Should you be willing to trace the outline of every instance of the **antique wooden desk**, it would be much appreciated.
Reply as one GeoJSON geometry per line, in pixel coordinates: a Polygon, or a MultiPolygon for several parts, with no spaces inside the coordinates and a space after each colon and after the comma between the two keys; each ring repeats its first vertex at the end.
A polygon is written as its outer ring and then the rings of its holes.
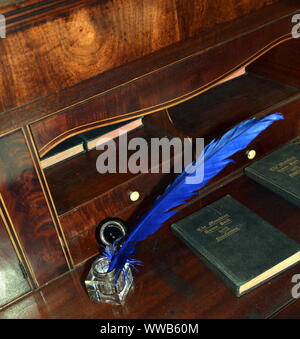
{"type": "Polygon", "coordinates": [[[1,83],[0,102],[0,306],[2,318],[64,317],[133,318],[213,318],[300,316],[300,305],[291,296],[291,277],[300,271],[295,267],[245,296],[237,298],[169,230],[170,223],[229,193],[294,239],[300,241],[299,209],[245,177],[242,169],[251,162],[243,151],[235,155],[236,164],[231,164],[156,234],[138,247],[138,257],[145,262],[137,276],[135,290],[124,307],[90,303],[82,283],[93,257],[100,252],[96,237],[98,223],[106,217],[117,216],[132,224],[172,179],[172,175],[156,174],[97,174],[95,165],[97,150],[81,155],[47,170],[42,169],[40,159],[57,144],[78,133],[143,115],[144,128],[139,133],[144,136],[175,136],[204,137],[209,141],[237,123],[252,116],[260,116],[279,111],[287,117],[280,126],[274,125],[255,140],[248,149],[255,149],[258,158],[300,135],[300,40],[292,36],[294,14],[300,13],[298,1],[286,0],[215,0],[184,0],[46,1],[29,0],[1,8],[7,23],[7,37],[0,40],[1,83]],[[138,191],[141,197],[136,203],[129,200],[130,191],[138,191]],[[225,80],[246,68],[246,73],[230,81],[225,80]]]}

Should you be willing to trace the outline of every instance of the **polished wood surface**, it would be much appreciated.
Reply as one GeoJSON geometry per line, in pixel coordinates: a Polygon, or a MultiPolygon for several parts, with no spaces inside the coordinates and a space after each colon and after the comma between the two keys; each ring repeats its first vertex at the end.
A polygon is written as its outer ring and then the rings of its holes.
{"type": "MultiPolygon", "coordinates": [[[[86,203],[96,197],[104,193],[109,192],[120,185],[133,179],[138,175],[127,171],[124,173],[119,173],[118,166],[118,160],[116,165],[116,173],[108,173],[100,174],[97,170],[96,165],[97,159],[103,151],[97,150],[92,150],[88,152],[75,157],[66,162],[57,165],[45,170],[45,174],[59,215],[62,215],[86,203]]],[[[145,134],[142,127],[126,135],[129,141],[134,138],[144,138],[149,142],[150,136],[145,134]]],[[[119,141],[116,144],[116,153],[117,159],[119,159],[119,141]]],[[[128,157],[134,153],[133,151],[128,151],[128,157]]]]}
{"type": "MultiPolygon", "coordinates": [[[[295,299],[291,304],[282,310],[277,313],[273,318],[276,319],[300,319],[300,301],[299,299],[295,299]]],[[[291,284],[291,289],[294,285],[295,284],[291,284]]],[[[298,274],[300,273],[295,273],[298,274]]]]}
{"type": "Polygon", "coordinates": [[[102,124],[108,124],[112,121],[126,119],[154,112],[177,104],[201,93],[220,80],[253,60],[263,52],[268,50],[267,45],[273,46],[290,38],[291,26],[291,18],[288,17],[236,39],[220,45],[203,53],[199,53],[167,67],[162,70],[158,70],[128,83],[124,86],[117,87],[99,96],[94,97],[83,105],[78,105],[59,114],[51,116],[39,122],[32,124],[31,128],[37,148],[41,156],[63,140],[79,132],[97,127],[102,124]],[[222,54],[222,63],[217,62],[222,54]],[[234,58],[231,52],[235,51],[234,58]],[[255,41],[255,46],[250,42],[255,41]]]}
{"type": "Polygon", "coordinates": [[[23,295],[31,290],[30,282],[24,277],[26,271],[22,272],[20,265],[20,262],[16,254],[15,249],[12,243],[7,230],[3,221],[0,214],[0,278],[0,310],[3,305],[8,303],[14,299],[23,295]]]}
{"type": "MultiPolygon", "coordinates": [[[[100,221],[110,216],[118,216],[133,205],[129,198],[129,192],[138,190],[141,195],[140,208],[146,204],[142,203],[147,196],[146,202],[159,194],[172,178],[161,174],[102,174],[98,173],[95,164],[100,152],[95,150],[81,155],[59,165],[46,170],[46,177],[57,209],[60,216],[60,220],[74,263],[77,265],[93,255],[98,251],[96,228],[100,221]]],[[[300,134],[300,126],[295,123],[298,113],[295,108],[299,105],[300,93],[298,89],[250,74],[240,77],[217,87],[199,97],[182,104],[168,111],[174,122],[173,129],[166,130],[169,136],[188,135],[194,138],[199,137],[205,137],[206,141],[223,133],[229,128],[243,120],[255,116],[260,116],[280,111],[285,115],[285,120],[272,126],[248,146],[250,150],[255,148],[258,158],[300,134]],[[229,105],[227,97],[232,98],[229,105]]],[[[215,179],[217,181],[239,168],[246,166],[250,161],[244,152],[240,152],[234,158],[236,165],[231,165],[215,179]]],[[[167,119],[165,111],[152,115],[157,118],[158,129],[155,134],[166,135],[165,125],[160,116],[167,119]]],[[[131,134],[130,138],[147,136],[142,128],[131,134]]],[[[145,127],[150,127],[153,120],[152,116],[144,118],[145,127]]],[[[155,136],[154,130],[150,128],[151,133],[148,137],[155,136]]]]}
{"type": "Polygon", "coordinates": [[[0,190],[3,201],[2,202],[9,216],[10,221],[25,252],[36,283],[41,285],[55,278],[68,270],[66,262],[57,233],[53,224],[47,204],[42,189],[23,135],[21,131],[16,132],[0,138],[0,190]]]}
{"type": "MultiPolygon", "coordinates": [[[[150,130],[157,130],[164,134],[166,126],[166,132],[171,136],[182,136],[194,138],[205,138],[205,143],[207,143],[213,138],[223,135],[227,130],[243,120],[255,117],[260,117],[277,112],[281,112],[285,118],[284,120],[271,126],[254,140],[248,147],[248,149],[256,149],[257,157],[261,157],[290,140],[300,135],[300,129],[299,114],[298,109],[300,97],[299,89],[294,88],[256,76],[257,75],[247,74],[220,85],[203,94],[196,98],[168,110],[168,117],[164,112],[161,116],[165,119],[154,119],[146,117],[144,120],[149,129],[152,123],[155,126],[150,130]]],[[[243,151],[234,156],[235,165],[231,164],[217,177],[217,180],[228,175],[239,168],[247,166],[250,161],[243,151]]]]}
{"type": "Polygon", "coordinates": [[[268,78],[293,86],[300,88],[300,62],[299,57],[300,43],[300,39],[292,39],[284,44],[280,47],[278,46],[271,50],[248,67],[247,70],[251,72],[254,72],[268,78]]]}
{"type": "MultiPolygon", "coordinates": [[[[231,0],[159,1],[117,0],[112,1],[100,0],[29,0],[23,3],[2,10],[7,19],[7,38],[0,40],[0,61],[3,71],[0,76],[0,204],[1,214],[0,231],[6,241],[0,242],[0,251],[9,261],[0,265],[1,272],[8,278],[1,265],[14,265],[21,260],[33,289],[42,288],[18,302],[12,301],[28,290],[2,297],[4,303],[13,302],[1,313],[0,317],[171,317],[219,317],[272,317],[294,301],[290,293],[290,281],[297,268],[292,269],[247,295],[238,299],[176,238],[169,232],[168,225],[140,246],[137,255],[146,263],[137,276],[136,293],[123,308],[90,303],[82,285],[88,266],[84,265],[74,272],[73,264],[78,266],[99,252],[98,235],[98,222],[109,216],[116,216],[128,221],[129,230],[173,177],[165,174],[136,174],[97,175],[95,166],[98,152],[92,151],[45,171],[40,166],[40,158],[61,141],[83,131],[143,115],[145,126],[140,132],[144,135],[205,137],[206,142],[241,121],[254,116],[259,117],[280,111],[286,118],[274,124],[249,145],[261,157],[294,138],[300,136],[299,103],[299,40],[292,40],[292,16],[300,10],[298,0],[231,0]],[[248,74],[224,84],[219,85],[245,66],[248,74]],[[141,199],[133,204],[128,197],[131,190],[140,191],[141,199]]],[[[185,205],[176,218],[184,216],[229,193],[274,225],[299,242],[297,225],[300,210],[242,176],[242,169],[250,163],[245,150],[233,156],[235,161],[198,193],[197,197],[185,205]]]]}
{"type": "MultiPolygon", "coordinates": [[[[185,41],[168,46],[134,61],[103,73],[67,88],[60,88],[59,90],[35,100],[28,102],[24,105],[6,111],[0,115],[0,134],[20,127],[24,125],[40,119],[44,116],[60,111],[79,102],[86,101],[91,97],[115,87],[171,64],[201,51],[205,52],[209,49],[218,44],[243,36],[249,32],[258,30],[267,25],[280,19],[290,15],[299,9],[299,5],[297,0],[289,0],[287,1],[279,1],[273,5],[267,6],[259,10],[232,21],[216,26],[212,29],[201,33],[185,41]]],[[[4,82],[2,87],[8,86],[9,82],[4,82]]],[[[236,57],[231,52],[231,58],[236,57]]],[[[287,24],[290,25],[290,20],[287,20],[287,24]]],[[[13,90],[10,96],[14,96],[13,90]]],[[[8,97],[4,99],[8,103],[8,97]]],[[[3,59],[7,59],[4,54],[3,59]]]]}
{"type": "Polygon", "coordinates": [[[17,30],[24,30],[27,26],[31,26],[35,23],[39,22],[57,14],[88,2],[88,0],[20,0],[7,0],[3,3],[7,5],[5,7],[2,3],[0,6],[0,13],[4,14],[6,18],[7,29],[9,33],[17,30]]]}
{"type": "Polygon", "coordinates": [[[190,1],[188,6],[185,1],[161,0],[127,0],[105,1],[60,1],[40,2],[26,12],[26,6],[18,10],[19,15],[4,10],[8,20],[8,38],[0,40],[0,49],[2,54],[1,65],[6,71],[1,77],[2,85],[0,99],[0,112],[23,104],[61,89],[72,86],[81,81],[122,65],[167,46],[186,39],[214,26],[232,20],[278,1],[279,0],[244,0],[237,5],[235,0],[227,0],[226,4],[221,0],[200,0],[190,1]]]}
{"type": "MultiPolygon", "coordinates": [[[[270,317],[293,300],[290,289],[292,276],[299,271],[299,266],[289,270],[253,291],[239,298],[235,297],[229,289],[189,250],[187,246],[171,233],[169,229],[170,221],[156,234],[139,245],[136,258],[143,260],[143,266],[139,267],[139,271],[135,276],[135,290],[128,296],[124,306],[114,306],[106,304],[98,304],[90,301],[83,286],[83,282],[91,263],[84,266],[29,297],[6,309],[0,314],[0,318],[266,318],[270,317]]],[[[230,194],[287,235],[299,242],[300,238],[300,233],[298,225],[299,215],[299,209],[243,176],[238,179],[199,200],[181,212],[174,220],[183,217],[221,197],[226,194],[230,194]]]]}
{"type": "MultiPolygon", "coordinates": [[[[59,217],[60,223],[68,244],[75,266],[98,252],[98,247],[96,243],[95,231],[100,222],[109,217],[122,215],[124,211],[138,204],[130,201],[130,192],[138,191],[140,196],[138,202],[139,206],[153,200],[157,195],[161,193],[166,185],[170,183],[174,176],[163,173],[151,173],[151,161],[149,153],[148,163],[149,173],[110,173],[101,174],[97,171],[96,164],[97,159],[102,151],[93,150],[48,169],[45,172],[47,180],[59,217]]],[[[150,137],[159,137],[160,133],[152,134],[146,134],[143,128],[139,128],[128,135],[128,140],[135,138],[145,138],[148,142],[149,152],[151,148],[150,141],[150,137]]],[[[116,146],[117,152],[117,159],[119,155],[118,142],[116,146]]],[[[128,151],[128,158],[135,152],[128,151]]],[[[169,166],[172,166],[172,159],[169,166]]],[[[169,155],[172,157],[172,151],[169,155]]]]}
{"type": "MultiPolygon", "coordinates": [[[[76,236],[68,239],[68,244],[75,265],[81,264],[91,258],[98,254],[101,249],[101,244],[99,234],[100,229],[97,221],[86,230],[80,233],[76,236]]],[[[149,203],[144,205],[145,199],[144,202],[137,202],[133,204],[130,204],[129,208],[120,211],[115,215],[110,215],[110,217],[117,217],[127,222],[128,231],[130,232],[133,226],[131,221],[138,217],[142,216],[143,212],[146,212],[147,207],[149,203]]],[[[78,219],[82,218],[82,211],[80,211],[79,215],[74,219],[78,220],[78,219]]],[[[84,221],[90,223],[85,216],[84,221]]],[[[98,217],[97,212],[94,216],[98,217]]],[[[90,217],[89,219],[95,219],[90,217]]]]}
{"type": "Polygon", "coordinates": [[[151,173],[137,175],[133,180],[124,181],[122,185],[116,186],[111,190],[106,192],[105,191],[98,197],[95,195],[93,199],[60,216],[60,219],[64,227],[65,232],[68,237],[73,237],[77,235],[81,232],[86,231],[91,227],[98,225],[102,220],[111,216],[117,216],[124,210],[130,207],[134,204],[130,199],[130,193],[137,191],[140,195],[139,202],[141,203],[145,199],[150,198],[150,195],[156,196],[156,194],[160,193],[171,180],[173,176],[168,176],[167,180],[164,180],[165,174],[161,173],[156,174],[151,173]]]}
{"type": "Polygon", "coordinates": [[[293,88],[280,83],[263,78],[250,73],[220,85],[207,92],[200,96],[169,109],[168,111],[174,125],[178,129],[191,138],[200,137],[213,138],[219,133],[252,116],[257,115],[262,112],[266,112],[273,109],[272,107],[279,106],[300,96],[300,89],[293,88]]]}
{"type": "Polygon", "coordinates": [[[155,197],[162,193],[164,189],[172,180],[172,176],[167,176],[163,173],[155,174],[149,173],[139,175],[132,180],[128,181],[106,193],[105,193],[89,202],[64,215],[60,216],[61,225],[66,235],[68,243],[71,243],[70,250],[75,264],[78,264],[97,253],[91,251],[91,245],[93,249],[97,241],[96,230],[100,222],[109,217],[121,217],[125,210],[134,206],[132,213],[146,204],[155,199],[155,197]],[[135,191],[139,192],[140,196],[138,206],[130,200],[130,193],[135,191]],[[79,245],[85,241],[89,246],[79,245]]]}

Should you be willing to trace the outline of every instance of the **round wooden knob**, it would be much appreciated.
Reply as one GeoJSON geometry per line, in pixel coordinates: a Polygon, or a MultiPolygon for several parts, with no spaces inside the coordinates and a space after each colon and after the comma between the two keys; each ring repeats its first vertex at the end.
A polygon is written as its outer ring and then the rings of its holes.
{"type": "Polygon", "coordinates": [[[255,158],[256,156],[256,151],[252,149],[253,150],[248,150],[247,149],[246,154],[249,160],[251,160],[255,158]]]}
{"type": "Polygon", "coordinates": [[[129,196],[131,201],[135,202],[136,201],[139,199],[140,195],[138,191],[132,191],[134,192],[130,192],[129,196]]]}

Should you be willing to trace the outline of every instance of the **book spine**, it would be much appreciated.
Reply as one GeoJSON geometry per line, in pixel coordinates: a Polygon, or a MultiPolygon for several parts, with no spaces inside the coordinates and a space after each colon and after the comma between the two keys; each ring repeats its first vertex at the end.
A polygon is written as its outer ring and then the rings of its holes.
{"type": "Polygon", "coordinates": [[[240,290],[239,285],[234,283],[235,278],[229,276],[225,274],[221,267],[217,264],[216,260],[209,255],[203,248],[198,245],[193,244],[193,240],[191,238],[187,239],[186,235],[183,235],[181,230],[177,228],[176,224],[171,224],[171,231],[190,248],[193,253],[208,267],[212,270],[237,297],[240,297],[241,295],[239,291],[240,290]]]}
{"type": "Polygon", "coordinates": [[[245,169],[245,173],[247,176],[268,189],[290,202],[298,207],[300,207],[300,197],[285,189],[281,186],[267,179],[266,177],[262,176],[250,167],[246,168],[245,169]]]}

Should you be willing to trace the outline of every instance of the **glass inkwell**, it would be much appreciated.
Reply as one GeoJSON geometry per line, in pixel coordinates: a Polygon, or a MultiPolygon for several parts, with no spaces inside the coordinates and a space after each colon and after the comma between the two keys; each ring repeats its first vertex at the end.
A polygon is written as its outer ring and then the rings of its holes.
{"type": "Polygon", "coordinates": [[[116,270],[108,271],[110,263],[108,254],[112,245],[117,239],[119,244],[121,239],[126,235],[127,231],[125,224],[120,219],[110,219],[102,224],[100,228],[100,238],[102,242],[106,247],[105,249],[106,255],[103,255],[96,258],[92,265],[88,275],[85,280],[86,289],[91,300],[95,302],[102,302],[120,305],[124,303],[126,296],[131,288],[133,287],[133,278],[131,269],[129,263],[125,264],[124,268],[116,278],[116,270]]]}

